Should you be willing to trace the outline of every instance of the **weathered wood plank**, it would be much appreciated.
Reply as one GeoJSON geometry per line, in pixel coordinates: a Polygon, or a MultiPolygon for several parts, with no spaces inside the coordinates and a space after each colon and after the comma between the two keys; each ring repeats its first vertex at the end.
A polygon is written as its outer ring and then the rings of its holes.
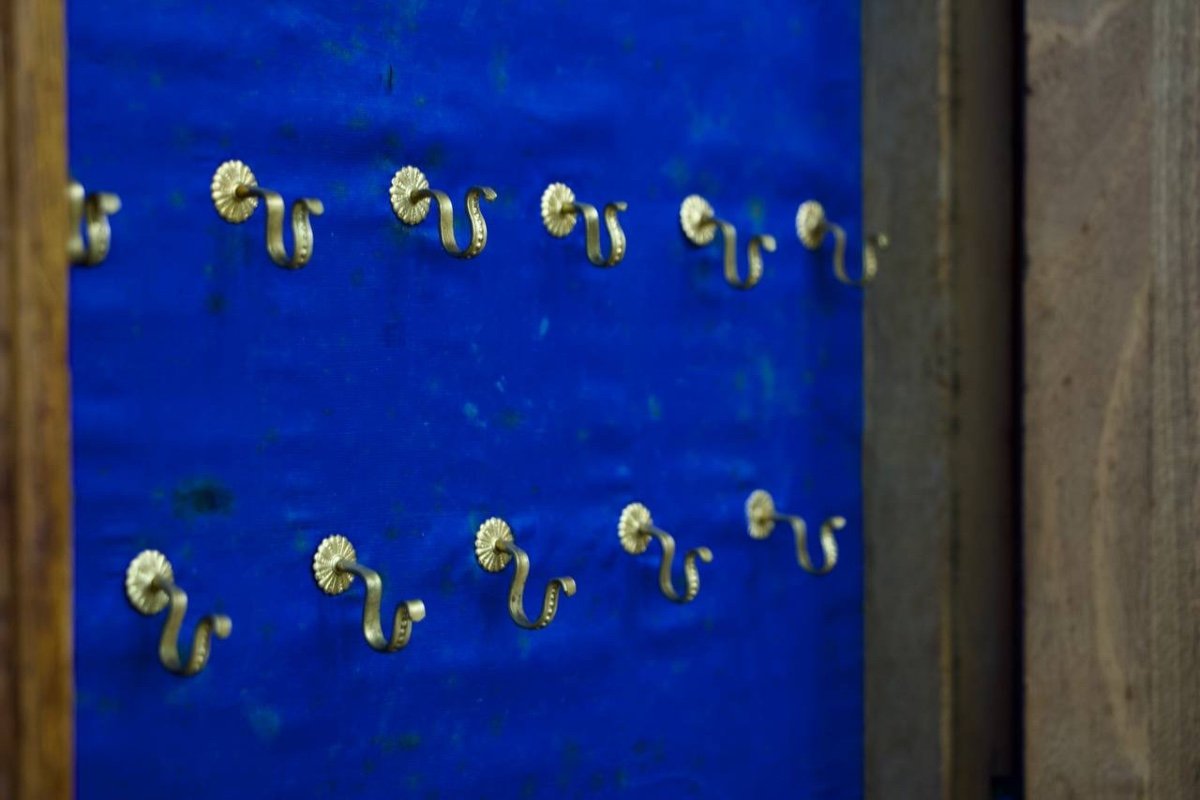
{"type": "Polygon", "coordinates": [[[1200,619],[1200,423],[1197,418],[1200,413],[1200,8],[1193,2],[1156,3],[1153,90],[1155,108],[1152,143],[1153,194],[1151,208],[1153,231],[1152,338],[1153,500],[1149,567],[1152,611],[1150,631],[1150,796],[1155,797],[1200,797],[1200,619]]]}
{"type": "Polygon", "coordinates": [[[73,701],[71,659],[72,569],[70,543],[71,514],[67,352],[66,165],[63,5],[55,0],[0,0],[0,229],[0,735],[0,798],[19,800],[65,800],[73,794],[73,701]]]}
{"type": "Polygon", "coordinates": [[[1193,798],[1200,795],[1200,531],[1197,500],[1200,475],[1200,330],[1200,13],[1193,0],[1033,0],[1028,4],[1029,72],[1026,179],[1028,277],[1024,291],[1025,312],[1026,750],[1029,798],[1193,798]]]}
{"type": "Polygon", "coordinates": [[[867,0],[864,4],[864,164],[867,225],[892,237],[877,280],[865,290],[866,428],[864,458],[866,562],[866,797],[879,799],[990,798],[993,779],[1015,774],[1015,696],[1015,403],[1013,354],[1016,271],[1015,184],[1015,17],[1011,4],[1000,0],[867,0]]]}

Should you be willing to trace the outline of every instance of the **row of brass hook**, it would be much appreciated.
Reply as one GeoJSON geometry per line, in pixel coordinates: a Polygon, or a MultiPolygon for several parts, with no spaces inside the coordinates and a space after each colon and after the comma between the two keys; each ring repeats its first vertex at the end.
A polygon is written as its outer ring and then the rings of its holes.
{"type": "MultiPolygon", "coordinates": [[[[167,670],[182,676],[193,676],[204,668],[210,656],[213,636],[223,639],[229,636],[233,626],[229,616],[214,614],[203,617],[195,628],[190,656],[182,660],[177,643],[188,602],[186,593],[174,583],[173,567],[160,551],[142,550],[128,566],[125,582],[126,596],[135,610],[151,616],[170,606],[159,644],[159,659],[167,670]]],[[[385,635],[381,623],[383,583],[378,573],[359,562],[353,544],[343,535],[331,535],[318,545],[312,561],[313,576],[320,590],[335,596],[348,590],[357,576],[366,587],[362,618],[363,635],[371,649],[390,654],[408,645],[415,625],[426,617],[425,604],[419,599],[401,601],[394,610],[391,636],[385,635]]],[[[477,564],[487,572],[498,573],[515,561],[508,597],[508,611],[516,626],[530,630],[546,628],[556,616],[562,595],[574,596],[577,583],[571,576],[555,577],[547,583],[538,617],[530,619],[525,610],[524,593],[530,570],[529,556],[516,543],[511,526],[501,518],[489,518],[477,529],[474,545],[477,564]]],[[[662,552],[659,569],[659,589],[671,601],[682,604],[694,601],[701,587],[697,560],[709,564],[714,556],[708,547],[694,547],[684,555],[684,584],[682,592],[675,587],[673,569],[676,546],[673,536],[655,526],[651,513],[642,503],[631,503],[623,509],[616,528],[622,548],[633,556],[645,553],[653,539],[659,542],[662,552]]],[[[846,520],[838,515],[825,520],[819,532],[824,563],[815,568],[809,553],[806,522],[799,516],[778,513],[770,493],[758,489],[749,496],[745,507],[748,534],[755,539],[767,539],[778,522],[788,523],[793,529],[798,565],[813,575],[827,575],[837,564],[838,552],[835,532],[843,528],[846,520]]]]}
{"type": "MultiPolygon", "coordinates": [[[[251,169],[238,159],[221,163],[211,181],[211,198],[219,217],[236,225],[251,218],[261,199],[266,205],[266,250],[274,263],[290,270],[305,266],[314,255],[311,217],[323,214],[324,204],[317,198],[300,198],[291,205],[292,253],[288,254],[283,235],[286,206],[280,193],[261,187],[251,169]]],[[[394,173],[388,193],[394,215],[406,225],[417,225],[427,218],[432,202],[437,202],[440,240],[444,250],[453,257],[470,260],[486,248],[488,231],[480,200],[494,201],[498,194],[488,186],[473,186],[466,192],[465,205],[471,232],[467,246],[460,246],[455,238],[453,202],[445,192],[431,188],[424,172],[411,164],[394,173]]],[[[547,232],[554,237],[568,237],[583,215],[587,258],[595,267],[608,268],[621,263],[628,246],[617,215],[627,209],[625,201],[605,204],[602,217],[610,240],[608,256],[602,253],[600,213],[595,206],[576,200],[573,190],[563,183],[551,183],[541,197],[541,217],[547,232]]],[[[724,243],[723,264],[725,281],[737,289],[749,289],[758,283],[763,273],[762,251],[774,252],[777,240],[767,233],[751,237],[748,246],[746,276],[738,271],[735,226],[717,217],[709,201],[698,195],[689,195],[680,206],[680,224],[687,241],[698,247],[711,243],[719,230],[724,243]]],[[[120,198],[107,192],[87,195],[78,183],[70,184],[71,236],[68,247],[72,263],[95,266],[108,255],[111,237],[108,216],[120,210],[120,198]]],[[[796,236],[810,250],[820,249],[828,232],[835,236],[833,259],[835,276],[845,284],[860,286],[876,277],[879,251],[887,247],[886,235],[870,236],[865,244],[861,277],[852,280],[845,270],[846,232],[828,220],[820,203],[807,200],[796,212],[796,236]]]]}

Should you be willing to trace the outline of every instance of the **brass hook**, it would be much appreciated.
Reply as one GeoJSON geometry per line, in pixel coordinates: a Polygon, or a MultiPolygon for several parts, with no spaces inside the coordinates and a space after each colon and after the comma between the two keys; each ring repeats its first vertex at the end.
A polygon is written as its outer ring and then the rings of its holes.
{"type": "Polygon", "coordinates": [[[736,249],[736,228],[731,224],[716,217],[712,205],[702,196],[693,194],[685,198],[680,207],[680,223],[686,238],[695,246],[705,246],[712,242],[719,227],[724,241],[723,267],[725,279],[730,286],[740,289],[750,289],[760,281],[763,270],[761,250],[774,253],[777,241],[769,233],[751,237],[747,250],[748,274],[743,280],[738,273],[736,249]]]}
{"type": "Polygon", "coordinates": [[[820,539],[824,560],[822,568],[814,568],[808,551],[807,540],[807,526],[802,517],[777,513],[772,496],[767,491],[759,489],[751,493],[746,502],[746,512],[748,532],[753,539],[762,540],[770,536],[777,522],[786,522],[792,527],[795,537],[797,561],[806,572],[816,575],[825,575],[832,571],[836,565],[838,556],[838,547],[834,533],[845,527],[846,521],[842,516],[829,517],[821,526],[820,539]]]}
{"type": "Polygon", "coordinates": [[[878,268],[878,252],[886,250],[889,245],[889,240],[886,234],[874,234],[868,237],[864,244],[862,276],[857,280],[849,278],[846,272],[845,265],[846,233],[842,227],[828,220],[822,205],[818,201],[810,200],[799,205],[796,217],[796,229],[798,237],[807,249],[815,251],[820,248],[827,233],[832,232],[835,239],[835,245],[833,258],[834,272],[837,279],[846,285],[862,287],[875,278],[878,268]]]}
{"type": "Polygon", "coordinates": [[[408,600],[397,605],[393,620],[393,632],[390,640],[384,636],[381,625],[382,581],[377,572],[357,562],[355,549],[350,541],[343,535],[332,535],[322,541],[315,552],[312,564],[314,577],[320,589],[331,596],[341,594],[349,588],[355,575],[363,579],[366,589],[362,620],[363,633],[369,645],[378,652],[389,653],[405,647],[410,640],[414,624],[427,616],[424,604],[420,599],[408,600]]]}
{"type": "Polygon", "coordinates": [[[681,596],[674,588],[671,575],[676,546],[673,537],[655,526],[648,508],[640,503],[631,503],[624,508],[618,521],[618,533],[622,547],[629,553],[635,555],[645,552],[652,537],[659,541],[663,550],[659,573],[659,585],[662,592],[668,599],[678,603],[688,603],[696,597],[700,588],[700,578],[696,563],[697,557],[705,563],[712,563],[712,551],[706,547],[698,547],[686,552],[684,562],[684,571],[686,582],[686,592],[681,596]]]}
{"type": "Polygon", "coordinates": [[[68,254],[72,264],[84,266],[94,266],[104,261],[110,251],[111,231],[108,216],[121,210],[121,199],[115,194],[102,192],[87,194],[80,183],[71,180],[68,190],[68,202],[70,218],[70,235],[68,241],[68,254]],[[86,240],[81,228],[86,218],[86,240]]]}
{"type": "Polygon", "coordinates": [[[313,254],[313,233],[309,217],[324,214],[323,202],[314,198],[301,198],[292,203],[291,218],[295,254],[289,258],[283,239],[284,200],[277,192],[259,187],[254,174],[246,164],[237,160],[229,160],[219,166],[213,176],[211,187],[211,195],[217,212],[225,221],[236,224],[243,222],[250,217],[257,207],[260,197],[267,204],[266,247],[273,262],[283,268],[298,269],[306,265],[313,254]]]}
{"type": "Polygon", "coordinates": [[[579,212],[583,214],[585,220],[587,257],[592,264],[598,267],[611,267],[619,264],[626,254],[626,238],[617,218],[618,213],[627,210],[627,203],[619,201],[607,204],[604,208],[604,221],[611,241],[609,257],[605,258],[601,252],[599,215],[596,208],[589,204],[576,201],[573,191],[563,183],[551,183],[541,196],[541,213],[544,226],[552,236],[560,238],[567,236],[577,224],[579,212]]]}
{"type": "Polygon", "coordinates": [[[550,624],[558,610],[560,592],[569,597],[576,593],[576,584],[573,578],[568,576],[552,578],[546,588],[541,612],[536,620],[530,620],[524,611],[523,594],[530,567],[528,555],[516,544],[512,529],[503,519],[489,517],[478,529],[475,539],[475,552],[479,565],[488,572],[501,572],[514,557],[516,561],[515,571],[509,594],[508,604],[511,617],[519,627],[532,630],[544,628],[550,624]]]}
{"type": "Polygon", "coordinates": [[[210,656],[212,635],[224,640],[231,634],[232,623],[229,617],[221,614],[206,615],[196,624],[191,653],[185,664],[181,659],[178,648],[178,640],[183,619],[187,609],[187,594],[175,584],[172,565],[160,551],[144,550],[131,561],[126,572],[125,586],[127,599],[136,610],[145,615],[154,615],[169,604],[170,608],[159,644],[159,658],[166,669],[180,676],[192,676],[203,670],[210,656]]]}
{"type": "Polygon", "coordinates": [[[443,248],[449,255],[462,259],[473,258],[483,250],[487,241],[487,226],[480,207],[480,196],[490,202],[496,200],[497,194],[492,188],[484,186],[472,186],[466,193],[465,204],[471,228],[471,239],[465,250],[458,247],[454,233],[452,201],[445,192],[430,189],[426,176],[416,166],[406,166],[394,174],[391,184],[390,195],[393,212],[403,222],[409,225],[415,225],[423,221],[428,214],[431,198],[437,201],[439,213],[439,232],[443,248]]]}

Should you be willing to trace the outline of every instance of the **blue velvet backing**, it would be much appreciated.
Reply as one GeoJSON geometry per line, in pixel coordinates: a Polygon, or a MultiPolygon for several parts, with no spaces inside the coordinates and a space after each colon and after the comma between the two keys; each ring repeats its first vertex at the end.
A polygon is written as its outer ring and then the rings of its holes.
{"type": "Polygon", "coordinates": [[[860,237],[859,9],[855,0],[679,0],[395,2],[70,0],[71,169],[88,188],[121,194],[110,260],[73,273],[71,318],[76,470],[78,773],[80,798],[219,797],[860,797],[862,762],[861,294],[833,281],[829,254],[804,251],[792,228],[797,203],[814,196],[860,237]],[[146,546],[166,552],[192,601],[184,639],[198,615],[220,609],[235,625],[198,678],[168,675],[155,656],[163,618],[134,614],[122,594],[127,562],[146,546]],[[224,158],[241,158],[286,199],[321,197],[313,262],[296,273],[274,267],[263,249],[264,208],[242,227],[220,221],[209,202],[209,176],[224,158]],[[335,599],[318,592],[309,570],[313,547],[330,532],[345,532],[385,581],[385,604],[420,596],[429,608],[408,649],[385,657],[368,649],[359,630],[362,585],[335,599]],[[496,188],[486,252],[467,263],[443,255],[433,219],[409,229],[393,218],[386,195],[392,171],[411,162],[456,200],[475,182],[496,188]],[[547,630],[522,632],[504,606],[511,573],[484,574],[473,559],[474,528],[491,514],[508,519],[532,559],[531,607],[549,576],[572,574],[580,587],[547,630]],[[743,233],[772,231],[781,243],[757,289],[738,293],[721,280],[717,246],[695,251],[679,233],[678,204],[699,191],[743,233]],[[628,258],[617,269],[597,270],[585,261],[582,225],[565,241],[547,236],[538,217],[541,191],[562,179],[586,202],[627,201],[628,258]],[[696,602],[673,605],[656,588],[657,547],[637,559],[621,550],[614,529],[624,503],[641,499],[682,547],[712,547],[696,602]],[[814,524],[835,512],[848,517],[838,569],[821,579],[800,572],[788,530],[760,543],[746,537],[742,503],[759,486],[814,524]]]}

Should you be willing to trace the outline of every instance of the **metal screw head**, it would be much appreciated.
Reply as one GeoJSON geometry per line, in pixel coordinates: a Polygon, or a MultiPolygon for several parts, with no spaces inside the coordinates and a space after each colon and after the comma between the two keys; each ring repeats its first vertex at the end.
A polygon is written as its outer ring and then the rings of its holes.
{"type": "Polygon", "coordinates": [[[429,182],[420,169],[410,165],[404,167],[395,173],[391,182],[390,193],[391,205],[394,213],[400,220],[409,225],[418,224],[428,216],[431,201],[428,197],[415,201],[411,198],[414,192],[429,189],[429,182]]]}
{"type": "Polygon", "coordinates": [[[257,180],[250,168],[240,160],[228,160],[220,165],[214,174],[211,185],[211,196],[217,212],[225,221],[236,224],[243,222],[252,215],[258,204],[258,198],[252,195],[239,196],[238,189],[245,187],[257,187],[257,180]]]}
{"type": "Polygon", "coordinates": [[[771,533],[775,525],[776,508],[772,497],[766,490],[758,489],[751,493],[746,502],[745,508],[749,535],[755,539],[766,539],[771,533]]]}
{"type": "Polygon", "coordinates": [[[712,242],[716,233],[716,227],[714,223],[715,213],[710,203],[702,196],[695,194],[686,197],[683,201],[680,208],[680,223],[686,238],[695,245],[703,246],[712,242]]]}
{"type": "Polygon", "coordinates": [[[567,236],[574,228],[578,220],[578,213],[573,207],[575,196],[572,190],[566,185],[562,183],[551,183],[546,189],[541,198],[541,214],[544,225],[551,235],[559,238],[567,236]]]}
{"type": "Polygon", "coordinates": [[[127,569],[125,587],[127,599],[136,610],[145,615],[153,615],[162,610],[169,602],[169,596],[167,592],[153,585],[154,581],[160,578],[173,583],[174,579],[172,566],[163,553],[155,550],[143,550],[131,561],[127,569]]]}
{"type": "Polygon", "coordinates": [[[312,566],[314,577],[320,589],[329,595],[337,595],[347,590],[355,578],[352,573],[336,568],[340,561],[357,561],[355,549],[350,541],[343,535],[335,534],[324,539],[319,545],[314,555],[312,566]]]}
{"type": "Polygon", "coordinates": [[[811,200],[803,203],[798,208],[795,222],[797,235],[806,248],[814,250],[820,247],[828,228],[824,208],[819,202],[811,200]]]}
{"type": "Polygon", "coordinates": [[[476,533],[475,544],[475,551],[478,562],[483,569],[490,572],[498,572],[504,569],[512,558],[511,553],[498,547],[499,543],[513,543],[515,539],[511,527],[501,518],[489,518],[483,522],[476,533]]]}
{"type": "Polygon", "coordinates": [[[640,503],[635,502],[627,505],[621,513],[618,524],[618,534],[622,547],[630,554],[640,554],[646,551],[649,545],[651,537],[648,531],[653,525],[652,517],[647,507],[640,503]]]}

